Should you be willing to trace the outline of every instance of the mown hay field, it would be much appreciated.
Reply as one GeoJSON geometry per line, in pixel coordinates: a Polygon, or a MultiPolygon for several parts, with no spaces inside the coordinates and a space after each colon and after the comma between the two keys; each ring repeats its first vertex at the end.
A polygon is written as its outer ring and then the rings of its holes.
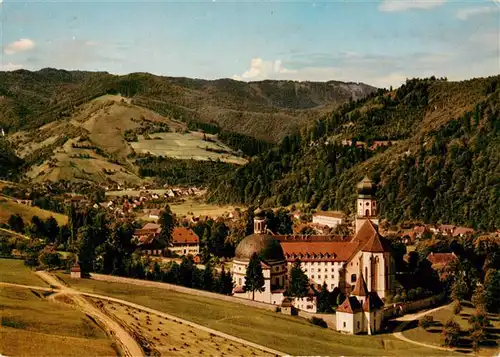
{"type": "Polygon", "coordinates": [[[130,142],[130,144],[136,153],[149,153],[158,156],[165,156],[178,159],[190,159],[206,161],[211,160],[219,160],[230,163],[241,164],[245,164],[246,160],[240,157],[234,155],[232,150],[228,147],[219,142],[209,141],[205,141],[202,136],[195,132],[185,133],[187,134],[170,132],[168,133],[158,133],[150,134],[150,139],[147,140],[140,134],[138,142],[130,142]],[[222,153],[205,150],[206,148],[226,151],[222,153]]]}
{"type": "Polygon", "coordinates": [[[73,287],[83,291],[115,297],[161,311],[252,342],[294,355],[354,355],[385,356],[394,355],[399,356],[450,355],[444,351],[434,350],[403,342],[387,334],[371,336],[353,336],[341,334],[329,329],[314,326],[306,320],[298,317],[287,316],[277,313],[234,303],[193,295],[189,295],[158,288],[154,288],[123,283],[117,283],[97,281],[90,279],[72,279],[66,274],[61,273],[57,275],[73,287]]]}

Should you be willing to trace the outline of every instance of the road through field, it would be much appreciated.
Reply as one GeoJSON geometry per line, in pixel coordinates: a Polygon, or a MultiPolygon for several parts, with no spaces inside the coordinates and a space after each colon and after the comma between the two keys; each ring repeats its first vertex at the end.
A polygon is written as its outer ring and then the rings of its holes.
{"type": "Polygon", "coordinates": [[[84,312],[92,316],[101,322],[111,333],[121,345],[124,356],[130,357],[145,356],[139,344],[121,325],[98,309],[82,297],[79,291],[73,289],[66,286],[53,276],[46,272],[42,271],[38,271],[37,274],[45,281],[52,286],[56,287],[60,291],[55,295],[65,294],[70,295],[77,306],[84,312]]]}
{"type": "MultiPolygon", "coordinates": [[[[38,271],[39,276],[52,286],[59,288],[59,294],[65,293],[74,298],[79,298],[83,305],[78,305],[92,309],[88,312],[94,316],[98,316],[101,321],[110,327],[117,327],[115,334],[120,341],[131,349],[133,344],[130,344],[129,338],[133,340],[139,349],[140,348],[133,338],[117,323],[112,319],[93,306],[92,304],[81,297],[82,296],[90,297],[113,302],[128,306],[132,308],[147,312],[176,321],[181,322],[186,325],[244,345],[254,348],[276,355],[284,356],[286,353],[269,348],[240,338],[188,321],[166,313],[137,304],[123,300],[107,296],[89,293],[85,293],[68,287],[61,283],[58,279],[46,272],[42,271],[38,271]]],[[[142,350],[139,355],[143,355],[142,350]]],[[[131,354],[131,356],[136,356],[136,354],[131,354]]]]}

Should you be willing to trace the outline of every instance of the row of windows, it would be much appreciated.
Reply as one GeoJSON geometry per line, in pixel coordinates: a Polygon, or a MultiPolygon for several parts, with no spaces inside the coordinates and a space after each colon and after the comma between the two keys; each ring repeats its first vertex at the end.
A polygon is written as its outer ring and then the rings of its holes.
{"type": "MultiPolygon", "coordinates": [[[[311,275],[311,279],[315,279],[315,275],[311,275]]],[[[317,278],[320,279],[322,278],[322,275],[318,275],[317,278]]],[[[335,279],[334,275],[331,275],[331,279],[335,279]]],[[[324,278],[327,279],[328,279],[328,275],[325,275],[324,278]]]]}
{"type": "MultiPolygon", "coordinates": [[[[311,273],[314,273],[315,272],[314,268],[311,268],[311,273]]],[[[319,268],[318,267],[317,272],[322,272],[321,268],[319,268]]],[[[335,272],[335,269],[333,268],[331,268],[331,272],[335,272]]],[[[326,268],[325,267],[324,272],[328,272],[328,269],[326,268]]],[[[303,270],[307,273],[308,271],[307,267],[306,269],[303,270]]]]}

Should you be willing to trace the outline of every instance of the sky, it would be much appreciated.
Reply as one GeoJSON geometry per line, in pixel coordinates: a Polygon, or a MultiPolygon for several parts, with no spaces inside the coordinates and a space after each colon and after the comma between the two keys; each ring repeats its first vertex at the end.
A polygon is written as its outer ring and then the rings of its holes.
{"type": "Polygon", "coordinates": [[[176,1],[96,1],[36,1],[0,0],[0,71],[21,69],[36,70],[47,67],[75,70],[105,71],[115,74],[125,74],[133,72],[148,72],[159,75],[209,79],[224,78],[247,81],[270,79],[284,79],[304,81],[322,81],[335,80],[365,83],[379,87],[399,86],[408,78],[434,76],[457,80],[500,74],[500,0],[414,0],[260,1],[224,0],[176,1]]]}

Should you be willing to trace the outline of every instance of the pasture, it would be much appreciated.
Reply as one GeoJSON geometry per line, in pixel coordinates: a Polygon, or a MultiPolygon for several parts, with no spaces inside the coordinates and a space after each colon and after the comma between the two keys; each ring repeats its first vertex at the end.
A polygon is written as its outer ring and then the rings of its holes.
{"type": "Polygon", "coordinates": [[[122,283],[116,283],[97,281],[89,279],[72,279],[66,274],[59,273],[59,277],[78,290],[115,297],[155,309],[258,344],[296,355],[394,355],[398,356],[403,355],[421,356],[430,354],[435,355],[448,355],[443,352],[412,345],[396,339],[390,335],[362,336],[351,336],[342,334],[310,324],[307,320],[297,317],[286,316],[274,312],[258,309],[235,303],[193,295],[189,295],[162,289],[122,283]]]}
{"type": "Polygon", "coordinates": [[[22,217],[24,222],[30,222],[32,217],[35,215],[44,220],[52,216],[56,219],[59,225],[63,225],[67,223],[68,217],[62,214],[57,213],[41,209],[37,207],[24,205],[25,204],[18,203],[13,200],[0,195],[0,224],[2,223],[7,224],[9,217],[13,214],[18,214],[22,217]]]}
{"type": "Polygon", "coordinates": [[[117,354],[113,347],[113,343],[94,321],[82,313],[68,306],[49,301],[45,298],[43,294],[22,288],[3,287],[0,291],[0,302],[2,306],[2,317],[0,331],[0,354],[8,356],[73,356],[77,357],[84,356],[111,356],[117,354]]]}
{"type": "Polygon", "coordinates": [[[241,164],[245,164],[246,160],[235,155],[232,149],[214,139],[214,141],[207,141],[203,140],[203,134],[196,132],[190,132],[185,134],[171,132],[167,133],[160,133],[150,134],[151,139],[147,140],[140,134],[138,142],[129,143],[136,153],[149,153],[156,156],[165,156],[178,159],[190,159],[207,161],[210,160],[219,160],[230,163],[241,164]],[[213,150],[219,150],[224,152],[207,151],[206,148],[213,150]]]}
{"type": "Polygon", "coordinates": [[[12,283],[24,285],[47,287],[47,284],[35,274],[35,272],[24,266],[24,260],[20,259],[0,259],[0,281],[6,283],[12,283]]]}

